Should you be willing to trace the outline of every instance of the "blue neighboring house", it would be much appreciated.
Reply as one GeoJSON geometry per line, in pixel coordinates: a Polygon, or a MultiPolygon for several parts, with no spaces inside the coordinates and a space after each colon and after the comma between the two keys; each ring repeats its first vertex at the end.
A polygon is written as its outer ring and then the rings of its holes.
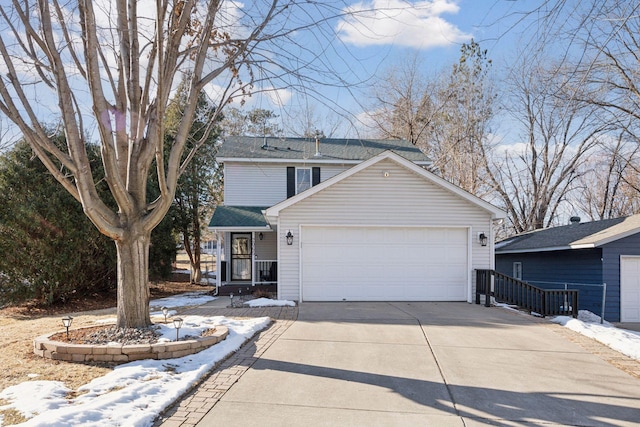
{"type": "Polygon", "coordinates": [[[602,284],[606,283],[605,319],[612,322],[640,322],[640,214],[627,217],[581,223],[579,218],[573,217],[570,225],[543,229],[514,236],[495,244],[496,271],[544,288],[558,288],[568,284],[568,289],[579,289],[579,307],[600,314],[602,303],[602,284]]]}

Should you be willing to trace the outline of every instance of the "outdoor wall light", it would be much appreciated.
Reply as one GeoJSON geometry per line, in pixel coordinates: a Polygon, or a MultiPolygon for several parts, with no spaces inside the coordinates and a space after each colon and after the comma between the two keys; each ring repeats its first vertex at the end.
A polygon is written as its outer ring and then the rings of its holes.
{"type": "Polygon", "coordinates": [[[258,236],[259,238],[259,240],[263,240],[264,239],[264,235],[261,231],[258,236]]]}
{"type": "Polygon", "coordinates": [[[294,237],[291,231],[292,230],[288,230],[288,231],[285,237],[286,237],[287,246],[288,245],[292,245],[293,243],[293,237],[294,237]]]}
{"type": "Polygon", "coordinates": [[[66,332],[67,340],[69,339],[69,329],[72,323],[73,318],[71,316],[67,316],[61,319],[64,327],[66,328],[66,332]]]}
{"type": "Polygon", "coordinates": [[[478,239],[482,247],[487,246],[488,242],[488,240],[487,236],[484,232],[480,232],[478,236],[478,239]]]}
{"type": "Polygon", "coordinates": [[[169,311],[167,307],[163,306],[161,309],[164,316],[164,321],[165,325],[167,323],[167,319],[168,313],[169,311]]]}
{"type": "Polygon", "coordinates": [[[179,330],[182,326],[183,322],[183,319],[178,317],[173,319],[174,326],[176,329],[176,341],[180,340],[179,339],[179,330]]]}

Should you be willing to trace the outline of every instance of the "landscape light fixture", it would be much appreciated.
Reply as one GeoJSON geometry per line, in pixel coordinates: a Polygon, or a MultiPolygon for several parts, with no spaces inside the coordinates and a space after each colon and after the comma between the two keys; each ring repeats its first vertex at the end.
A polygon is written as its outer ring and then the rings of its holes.
{"type": "Polygon", "coordinates": [[[167,318],[169,311],[167,307],[163,306],[161,309],[164,316],[164,322],[166,325],[167,321],[167,318]]]}
{"type": "Polygon", "coordinates": [[[288,230],[288,231],[285,237],[286,237],[287,246],[288,245],[292,245],[293,243],[293,237],[294,237],[291,231],[292,230],[288,230]]]}
{"type": "Polygon", "coordinates": [[[71,316],[67,316],[61,319],[64,327],[66,328],[66,332],[67,340],[69,339],[69,329],[72,323],[73,318],[71,316]]]}
{"type": "Polygon", "coordinates": [[[487,236],[484,232],[480,232],[482,233],[479,233],[478,238],[481,245],[482,247],[487,246],[488,240],[487,236]]]}
{"type": "Polygon", "coordinates": [[[183,322],[183,319],[179,317],[173,319],[173,322],[176,329],[176,341],[180,340],[179,339],[179,331],[182,326],[183,322]]]}

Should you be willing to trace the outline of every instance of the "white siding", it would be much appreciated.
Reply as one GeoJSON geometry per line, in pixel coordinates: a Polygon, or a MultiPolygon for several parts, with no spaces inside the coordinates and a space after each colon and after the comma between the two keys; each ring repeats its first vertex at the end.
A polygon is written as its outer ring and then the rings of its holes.
{"type": "MultiPolygon", "coordinates": [[[[240,163],[226,162],[224,166],[224,204],[230,206],[271,206],[286,199],[286,164],[262,163],[240,163]]],[[[324,181],[347,169],[347,166],[337,165],[314,165],[310,164],[305,167],[320,166],[321,181],[324,181]]]]}
{"type": "Polygon", "coordinates": [[[279,226],[281,238],[279,264],[279,298],[300,300],[300,243],[301,225],[417,226],[422,227],[470,227],[469,237],[471,262],[469,276],[474,279],[473,268],[492,268],[492,244],[482,247],[477,241],[477,233],[484,232],[491,236],[491,217],[490,213],[401,166],[387,158],[281,211],[279,219],[279,226]],[[294,233],[294,244],[289,247],[283,239],[288,229],[294,233]],[[383,176],[388,172],[388,177],[383,176]]]}
{"type": "Polygon", "coordinates": [[[226,162],[224,166],[224,204],[230,206],[271,206],[285,199],[286,199],[286,166],[282,165],[266,164],[243,164],[226,162]]]}
{"type": "Polygon", "coordinates": [[[277,247],[276,243],[277,239],[277,232],[270,232],[266,231],[268,232],[263,232],[263,240],[259,240],[259,232],[255,233],[255,255],[257,260],[277,260],[277,247]]]}

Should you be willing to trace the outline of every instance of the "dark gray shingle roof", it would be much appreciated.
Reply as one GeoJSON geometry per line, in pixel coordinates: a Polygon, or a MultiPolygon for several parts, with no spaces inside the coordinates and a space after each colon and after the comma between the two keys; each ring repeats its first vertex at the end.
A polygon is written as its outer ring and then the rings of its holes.
{"type": "Polygon", "coordinates": [[[607,237],[615,237],[615,232],[623,236],[625,231],[633,230],[628,227],[612,228],[615,226],[620,225],[631,217],[618,218],[574,224],[538,230],[518,235],[508,238],[496,243],[495,253],[504,253],[516,251],[536,251],[565,248],[569,249],[572,245],[585,244],[591,244],[596,245],[601,238],[607,237]],[[607,229],[612,229],[614,233],[607,233],[607,229]]]}
{"type": "Polygon", "coordinates": [[[346,139],[320,138],[319,150],[322,156],[317,157],[315,139],[311,138],[272,138],[233,136],[225,139],[219,149],[217,157],[223,159],[231,158],[238,159],[274,159],[297,160],[345,160],[360,161],[369,159],[385,151],[390,150],[403,157],[414,162],[423,163],[430,163],[430,159],[415,146],[408,141],[400,140],[346,139]]]}

